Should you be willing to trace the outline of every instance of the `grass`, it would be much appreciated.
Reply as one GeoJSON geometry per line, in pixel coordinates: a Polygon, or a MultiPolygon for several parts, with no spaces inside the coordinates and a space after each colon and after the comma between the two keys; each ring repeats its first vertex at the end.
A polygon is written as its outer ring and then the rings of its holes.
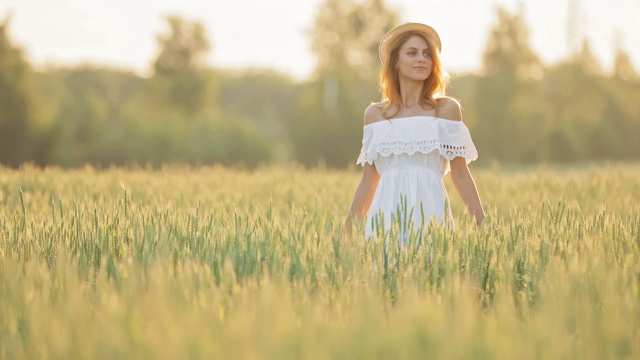
{"type": "Polygon", "coordinates": [[[431,229],[432,243],[414,241],[406,252],[386,254],[383,244],[367,243],[359,236],[351,243],[341,241],[341,226],[359,178],[358,172],[266,167],[253,172],[219,168],[168,167],[161,170],[22,168],[18,170],[0,169],[0,358],[65,359],[69,358],[372,359],[380,358],[485,359],[634,359],[640,355],[640,165],[609,165],[572,169],[475,170],[474,175],[489,216],[481,230],[476,230],[447,178],[457,230],[431,229]]]}

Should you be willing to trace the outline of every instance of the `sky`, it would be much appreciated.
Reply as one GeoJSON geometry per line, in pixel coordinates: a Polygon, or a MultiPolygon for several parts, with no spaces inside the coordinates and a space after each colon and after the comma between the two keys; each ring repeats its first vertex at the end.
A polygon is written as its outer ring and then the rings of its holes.
{"type": "MultiPolygon", "coordinates": [[[[213,67],[225,69],[270,68],[286,73],[299,80],[304,80],[312,74],[315,64],[307,33],[312,25],[316,10],[323,0],[1,0],[0,5],[0,21],[11,15],[10,34],[13,41],[25,49],[27,57],[36,68],[50,66],[70,66],[88,63],[133,71],[141,76],[149,75],[152,62],[158,51],[156,36],[167,31],[165,16],[175,14],[203,23],[213,47],[206,61],[213,67]]],[[[432,26],[439,32],[443,45],[442,59],[447,70],[454,75],[478,71],[482,65],[482,54],[490,29],[496,22],[495,7],[501,5],[511,12],[523,7],[533,49],[547,65],[557,63],[569,55],[567,15],[570,1],[579,5],[574,8],[577,39],[586,36],[605,70],[611,69],[616,44],[622,46],[631,56],[636,69],[640,71],[640,0],[388,0],[387,5],[399,11],[401,21],[423,22],[432,26]]]]}

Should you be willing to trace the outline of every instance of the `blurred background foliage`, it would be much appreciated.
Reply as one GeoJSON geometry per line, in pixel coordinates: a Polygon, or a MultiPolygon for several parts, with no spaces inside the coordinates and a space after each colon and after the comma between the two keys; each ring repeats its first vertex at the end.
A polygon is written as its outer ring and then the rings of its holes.
{"type": "MultiPolygon", "coordinates": [[[[153,76],[141,77],[130,72],[88,65],[34,71],[22,48],[10,38],[10,17],[0,23],[0,163],[14,168],[25,162],[71,167],[89,164],[99,167],[139,165],[158,167],[165,163],[216,164],[250,167],[265,164],[298,162],[307,166],[352,167],[360,148],[363,109],[372,101],[378,101],[377,81],[379,65],[377,46],[382,35],[402,19],[381,0],[324,0],[307,34],[318,64],[313,76],[301,82],[269,69],[226,70],[207,67],[204,56],[216,47],[207,40],[204,25],[176,16],[166,17],[166,32],[157,36],[158,53],[153,62],[153,76]]],[[[558,64],[543,64],[530,46],[523,14],[496,8],[496,19],[485,46],[482,72],[471,74],[454,74],[449,94],[461,100],[465,116],[484,163],[525,164],[604,160],[631,160],[640,158],[640,76],[623,48],[617,49],[613,69],[604,72],[585,39],[582,48],[558,64]]]]}

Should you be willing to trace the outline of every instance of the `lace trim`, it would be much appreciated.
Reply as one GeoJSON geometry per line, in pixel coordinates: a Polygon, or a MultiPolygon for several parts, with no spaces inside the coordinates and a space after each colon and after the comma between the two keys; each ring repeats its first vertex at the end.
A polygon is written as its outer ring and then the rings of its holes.
{"type": "Polygon", "coordinates": [[[456,157],[463,157],[469,160],[473,160],[477,159],[477,151],[473,145],[459,145],[441,144],[438,140],[434,140],[404,141],[381,142],[376,144],[372,144],[366,151],[363,147],[357,160],[356,164],[372,164],[377,158],[378,154],[384,157],[403,154],[412,155],[418,152],[424,154],[430,153],[435,150],[439,151],[440,155],[448,160],[452,160],[456,157]]]}

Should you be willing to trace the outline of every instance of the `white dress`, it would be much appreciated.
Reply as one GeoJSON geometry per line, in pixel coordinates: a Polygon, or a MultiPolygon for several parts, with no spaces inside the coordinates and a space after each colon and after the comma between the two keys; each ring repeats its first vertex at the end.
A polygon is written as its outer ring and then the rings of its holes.
{"type": "Polygon", "coordinates": [[[462,121],[450,120],[429,116],[413,116],[381,121],[365,125],[360,155],[357,160],[357,164],[375,164],[380,177],[367,218],[365,233],[367,239],[380,227],[387,231],[394,220],[405,227],[412,222],[415,229],[434,220],[439,223],[445,218],[452,219],[447,193],[442,177],[450,171],[449,160],[458,157],[464,157],[468,163],[477,159],[477,151],[467,127],[462,121]],[[379,225],[383,215],[384,226],[379,225]]]}

